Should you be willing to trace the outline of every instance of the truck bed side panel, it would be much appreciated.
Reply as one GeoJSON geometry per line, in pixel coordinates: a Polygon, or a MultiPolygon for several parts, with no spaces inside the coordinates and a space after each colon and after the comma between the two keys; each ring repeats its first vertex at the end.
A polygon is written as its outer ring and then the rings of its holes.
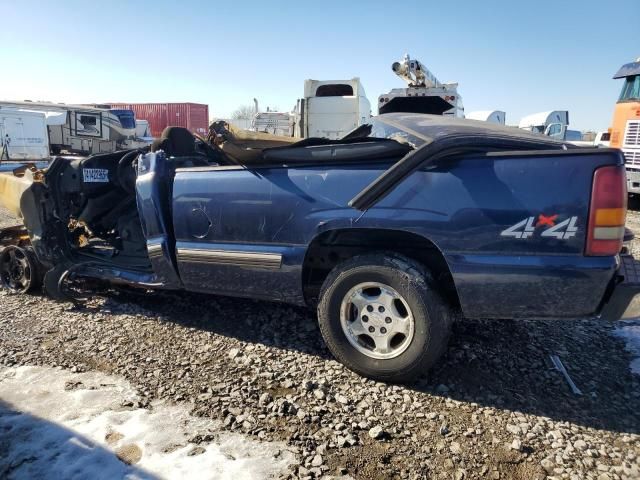
{"type": "Polygon", "coordinates": [[[583,256],[593,171],[596,167],[620,162],[619,154],[558,152],[550,154],[465,158],[415,173],[366,213],[349,208],[346,203],[390,165],[385,164],[243,169],[225,168],[192,169],[177,171],[174,190],[174,221],[180,273],[186,287],[209,292],[302,302],[302,262],[307,247],[317,235],[328,230],[358,228],[403,230],[429,238],[442,252],[452,272],[464,313],[470,317],[536,317],[588,315],[596,311],[617,266],[615,257],[587,258],[583,256]]]}

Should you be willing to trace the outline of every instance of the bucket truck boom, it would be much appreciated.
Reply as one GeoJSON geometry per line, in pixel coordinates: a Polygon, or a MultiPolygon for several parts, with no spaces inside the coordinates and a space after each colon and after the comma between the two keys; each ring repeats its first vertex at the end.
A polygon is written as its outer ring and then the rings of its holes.
{"type": "Polygon", "coordinates": [[[407,53],[402,60],[392,64],[392,69],[395,74],[407,83],[407,88],[395,88],[388,93],[379,96],[378,109],[380,114],[398,112],[424,113],[458,117],[464,117],[464,110],[461,98],[457,91],[457,83],[441,83],[432,72],[419,61],[411,58],[407,53]]]}

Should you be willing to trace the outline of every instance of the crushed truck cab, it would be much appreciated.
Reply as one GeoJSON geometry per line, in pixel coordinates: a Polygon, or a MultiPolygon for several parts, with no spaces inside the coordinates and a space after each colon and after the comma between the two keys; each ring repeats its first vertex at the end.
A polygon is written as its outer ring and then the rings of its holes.
{"type": "Polygon", "coordinates": [[[57,299],[73,299],[73,292],[98,282],[143,288],[184,290],[317,306],[322,335],[333,354],[355,372],[381,380],[402,381],[413,378],[432,366],[444,349],[453,317],[460,314],[472,318],[572,318],[602,315],[612,319],[621,318],[640,289],[634,258],[621,252],[626,211],[625,162],[619,150],[580,148],[521,130],[487,123],[428,115],[395,113],[378,116],[340,140],[312,139],[274,146],[266,142],[234,144],[235,136],[220,123],[214,125],[207,142],[179,128],[169,128],[149,151],[116,152],[72,160],[59,158],[21,195],[20,207],[32,251],[44,276],[45,289],[57,299]]]}

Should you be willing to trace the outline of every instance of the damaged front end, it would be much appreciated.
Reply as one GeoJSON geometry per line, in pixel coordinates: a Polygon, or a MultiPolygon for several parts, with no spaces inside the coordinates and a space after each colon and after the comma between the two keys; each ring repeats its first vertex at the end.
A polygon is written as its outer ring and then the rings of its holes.
{"type": "MultiPolygon", "coordinates": [[[[72,300],[74,296],[64,284],[79,278],[146,287],[158,287],[163,283],[156,279],[148,255],[146,243],[137,207],[136,190],[136,163],[141,151],[128,151],[94,155],[87,158],[72,158],[56,157],[47,170],[31,170],[0,176],[0,197],[2,204],[23,221],[24,227],[14,227],[23,240],[23,245],[16,245],[15,235],[2,252],[7,263],[7,251],[16,246],[27,252],[27,256],[37,263],[36,268],[42,275],[45,289],[49,295],[60,300],[72,300]],[[28,235],[28,244],[24,246],[24,239],[28,235]]],[[[19,271],[21,266],[3,266],[0,261],[0,270],[19,271]]],[[[11,288],[8,281],[3,281],[3,286],[11,288]]],[[[11,276],[5,273],[5,280],[11,276]]],[[[17,292],[22,289],[10,288],[17,292]]]]}

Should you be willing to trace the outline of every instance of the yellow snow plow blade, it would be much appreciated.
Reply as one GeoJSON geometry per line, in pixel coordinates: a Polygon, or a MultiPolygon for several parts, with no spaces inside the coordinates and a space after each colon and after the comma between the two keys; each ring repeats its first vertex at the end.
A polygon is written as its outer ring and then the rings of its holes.
{"type": "Polygon", "coordinates": [[[30,171],[27,170],[23,176],[17,176],[10,174],[0,174],[0,206],[1,206],[8,210],[17,217],[22,218],[22,215],[20,207],[20,200],[24,191],[28,189],[33,182],[33,176],[30,171]]]}

